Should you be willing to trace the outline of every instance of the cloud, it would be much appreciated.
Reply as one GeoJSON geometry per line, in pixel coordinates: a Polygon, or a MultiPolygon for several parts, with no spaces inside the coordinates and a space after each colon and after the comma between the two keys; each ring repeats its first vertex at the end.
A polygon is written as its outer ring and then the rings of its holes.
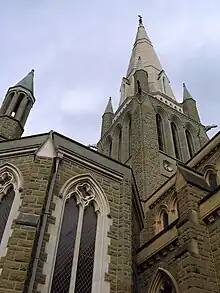
{"type": "Polygon", "coordinates": [[[218,73],[220,69],[220,21],[219,16],[220,4],[219,0],[188,0],[180,2],[175,0],[161,0],[149,1],[146,6],[146,0],[119,0],[105,1],[97,0],[91,1],[87,0],[75,1],[41,0],[37,1],[13,0],[1,4],[0,19],[1,51],[0,58],[0,90],[3,97],[8,87],[14,84],[32,68],[36,70],[35,87],[36,103],[32,110],[26,126],[26,134],[38,133],[53,129],[86,144],[95,142],[99,138],[101,117],[109,96],[112,96],[114,108],[118,106],[121,79],[126,71],[137,27],[137,15],[142,14],[145,26],[159,56],[162,64],[168,75],[178,100],[182,100],[182,82],[186,82],[189,89],[197,102],[203,122],[209,124],[213,123],[220,124],[218,110],[220,105],[218,83],[218,73]]]}

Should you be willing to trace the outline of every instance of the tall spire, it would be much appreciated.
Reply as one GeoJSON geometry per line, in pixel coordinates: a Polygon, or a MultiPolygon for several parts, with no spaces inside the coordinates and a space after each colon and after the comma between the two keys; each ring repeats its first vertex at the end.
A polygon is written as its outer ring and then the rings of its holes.
{"type": "Polygon", "coordinates": [[[192,99],[193,99],[187,88],[185,83],[183,83],[183,100],[192,99]]]}
{"type": "Polygon", "coordinates": [[[18,82],[15,86],[20,86],[26,88],[24,89],[28,89],[33,95],[34,87],[34,69],[32,69],[23,79],[18,82]]]}
{"type": "Polygon", "coordinates": [[[120,103],[128,96],[132,96],[136,93],[134,93],[132,77],[137,69],[141,69],[145,70],[148,74],[148,78],[149,90],[152,93],[161,93],[165,94],[171,98],[175,100],[175,98],[168,79],[161,65],[158,57],[143,24],[142,16],[138,15],[139,18],[139,22],[135,40],[133,47],[127,72],[126,77],[130,84],[130,88],[125,84],[126,90],[126,94],[123,94],[123,98],[120,103]]]}
{"type": "Polygon", "coordinates": [[[158,70],[158,74],[162,69],[162,67],[156,54],[153,47],[149,37],[146,32],[145,27],[144,27],[142,18],[139,14],[139,24],[133,48],[127,73],[127,77],[130,77],[129,76],[136,67],[139,58],[141,58],[143,64],[145,68],[152,66],[157,70],[158,70]]]}

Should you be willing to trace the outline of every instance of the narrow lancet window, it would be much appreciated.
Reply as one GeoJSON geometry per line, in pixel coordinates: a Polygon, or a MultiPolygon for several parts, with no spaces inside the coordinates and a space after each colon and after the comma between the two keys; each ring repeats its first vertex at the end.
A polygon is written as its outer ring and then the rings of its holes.
{"type": "Polygon", "coordinates": [[[131,117],[129,120],[128,128],[129,126],[128,130],[129,142],[128,148],[129,146],[129,158],[131,156],[132,148],[132,136],[131,121],[131,117]]]}
{"type": "Polygon", "coordinates": [[[121,129],[120,129],[118,137],[118,160],[121,161],[122,149],[121,151],[122,145],[122,133],[121,129]]]}
{"type": "Polygon", "coordinates": [[[159,150],[164,151],[165,151],[164,137],[163,128],[163,124],[161,116],[158,114],[156,114],[156,120],[157,132],[158,138],[159,150]]]}
{"type": "Polygon", "coordinates": [[[180,160],[181,159],[181,155],[180,146],[178,133],[176,125],[174,122],[171,122],[171,127],[173,142],[174,145],[175,157],[180,160]]]}
{"type": "Polygon", "coordinates": [[[165,210],[162,215],[163,227],[165,230],[169,225],[169,223],[168,214],[165,210]]]}
{"type": "Polygon", "coordinates": [[[194,147],[191,133],[187,130],[185,131],[187,142],[188,148],[190,156],[191,157],[193,156],[195,151],[194,152],[194,147]]]}
{"type": "Polygon", "coordinates": [[[92,286],[93,272],[95,245],[96,234],[97,220],[96,214],[94,208],[91,203],[86,209],[84,213],[82,229],[82,233],[80,245],[78,264],[77,269],[75,289],[74,293],[91,293],[92,286]]]}

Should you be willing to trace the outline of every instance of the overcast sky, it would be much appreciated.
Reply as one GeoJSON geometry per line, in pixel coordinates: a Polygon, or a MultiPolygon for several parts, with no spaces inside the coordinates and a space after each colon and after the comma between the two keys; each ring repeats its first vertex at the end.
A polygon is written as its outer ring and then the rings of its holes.
{"type": "MultiPolygon", "coordinates": [[[[33,68],[35,69],[35,92],[36,102],[27,123],[25,134],[34,134],[54,130],[81,142],[86,144],[98,142],[100,132],[101,116],[109,97],[112,96],[115,110],[119,101],[119,90],[121,79],[126,73],[127,68],[138,24],[137,14],[142,14],[145,27],[158,54],[163,67],[170,80],[178,101],[182,101],[182,83],[185,82],[192,95],[197,101],[203,124],[220,124],[220,0],[187,0],[183,1],[171,0],[113,0],[109,1],[99,0],[39,0],[35,1],[25,0],[0,0],[1,5],[0,16],[0,34],[1,38],[0,55],[0,92],[2,99],[8,87],[16,83],[33,68]]],[[[220,128],[210,131],[211,136],[220,128]]]]}

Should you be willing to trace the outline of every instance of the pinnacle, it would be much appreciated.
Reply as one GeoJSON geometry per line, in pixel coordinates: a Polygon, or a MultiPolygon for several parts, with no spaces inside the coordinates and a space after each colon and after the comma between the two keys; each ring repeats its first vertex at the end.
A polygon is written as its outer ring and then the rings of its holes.
{"type": "Polygon", "coordinates": [[[183,100],[192,99],[193,99],[187,88],[185,83],[183,83],[183,100]]]}
{"type": "Polygon", "coordinates": [[[109,100],[105,110],[104,114],[109,113],[114,114],[112,104],[111,97],[109,97],[109,100]]]}
{"type": "Polygon", "coordinates": [[[27,89],[33,94],[34,88],[34,81],[33,83],[34,75],[34,69],[32,69],[28,74],[15,85],[16,87],[19,86],[23,87],[27,89]]]}

